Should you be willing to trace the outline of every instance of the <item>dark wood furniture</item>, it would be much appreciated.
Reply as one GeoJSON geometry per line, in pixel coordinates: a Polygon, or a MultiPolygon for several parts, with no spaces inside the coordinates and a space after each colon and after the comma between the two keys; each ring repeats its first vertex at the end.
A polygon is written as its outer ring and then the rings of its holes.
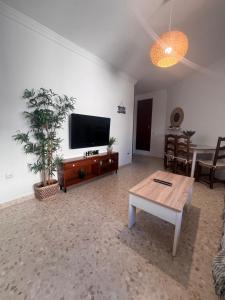
{"type": "Polygon", "coordinates": [[[164,167],[166,170],[169,166],[170,167],[174,170],[174,158],[176,155],[176,143],[177,135],[170,134],[166,134],[168,135],[165,135],[165,139],[164,154],[164,167]]]}
{"type": "Polygon", "coordinates": [[[189,176],[191,168],[192,160],[192,155],[190,151],[190,137],[183,135],[178,135],[176,139],[176,151],[174,159],[175,161],[175,173],[178,173],[179,170],[182,170],[184,173],[185,171],[186,176],[189,176]]]}
{"type": "Polygon", "coordinates": [[[205,182],[209,184],[211,189],[213,189],[213,186],[215,182],[224,182],[224,180],[221,180],[215,177],[215,173],[217,169],[218,170],[225,169],[225,144],[224,146],[225,141],[225,137],[219,137],[217,143],[215,154],[213,160],[199,160],[197,163],[197,176],[196,181],[200,181],[201,177],[203,178],[202,182],[205,182]],[[209,170],[209,174],[204,175],[203,173],[202,175],[202,168],[206,168],[209,170]],[[208,177],[208,180],[204,180],[205,177],[208,177]]]}
{"type": "Polygon", "coordinates": [[[58,169],[58,179],[61,191],[63,189],[65,193],[68,186],[80,183],[85,181],[102,175],[106,173],[115,171],[117,174],[118,166],[118,152],[114,152],[110,154],[105,153],[90,157],[82,157],[69,159],[65,159],[62,164],[58,169]]]}

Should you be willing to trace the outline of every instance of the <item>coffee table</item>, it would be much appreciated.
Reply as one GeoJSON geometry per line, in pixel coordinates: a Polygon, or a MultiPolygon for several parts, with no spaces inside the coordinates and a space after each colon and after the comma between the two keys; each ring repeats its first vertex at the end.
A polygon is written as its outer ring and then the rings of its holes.
{"type": "Polygon", "coordinates": [[[194,178],[184,176],[166,172],[161,171],[157,171],[133,187],[129,191],[129,222],[128,227],[131,228],[135,224],[136,220],[136,208],[140,209],[164,220],[175,225],[175,230],[172,254],[175,257],[180,233],[183,211],[185,204],[188,204],[188,210],[191,204],[192,197],[192,193],[194,178]],[[154,179],[158,179],[173,183],[172,186],[169,186],[154,182],[154,179]]]}

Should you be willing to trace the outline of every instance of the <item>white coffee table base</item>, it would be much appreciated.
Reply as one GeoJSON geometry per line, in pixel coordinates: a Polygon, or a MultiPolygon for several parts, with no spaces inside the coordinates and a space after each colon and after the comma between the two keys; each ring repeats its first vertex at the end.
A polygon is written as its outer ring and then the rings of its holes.
{"type": "MultiPolygon", "coordinates": [[[[176,254],[177,247],[180,234],[182,219],[183,211],[179,211],[179,212],[145,199],[141,197],[131,194],[129,196],[129,222],[128,227],[130,228],[135,224],[136,220],[136,208],[138,208],[155,216],[159,217],[159,218],[164,220],[175,225],[175,229],[173,246],[172,255],[175,256],[176,254]]],[[[187,198],[188,209],[190,207],[192,198],[192,189],[191,189],[187,198]]]]}

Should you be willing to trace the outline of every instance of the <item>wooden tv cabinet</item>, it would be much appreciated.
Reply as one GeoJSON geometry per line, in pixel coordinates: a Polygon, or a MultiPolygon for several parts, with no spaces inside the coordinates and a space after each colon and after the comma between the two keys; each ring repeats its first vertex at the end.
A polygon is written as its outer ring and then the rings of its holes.
{"type": "Polygon", "coordinates": [[[65,193],[68,186],[80,183],[85,181],[102,175],[106,173],[115,171],[117,174],[118,166],[118,152],[113,152],[110,154],[105,153],[94,156],[88,157],[83,157],[68,159],[63,160],[62,165],[58,169],[58,180],[61,190],[63,189],[65,193]]]}

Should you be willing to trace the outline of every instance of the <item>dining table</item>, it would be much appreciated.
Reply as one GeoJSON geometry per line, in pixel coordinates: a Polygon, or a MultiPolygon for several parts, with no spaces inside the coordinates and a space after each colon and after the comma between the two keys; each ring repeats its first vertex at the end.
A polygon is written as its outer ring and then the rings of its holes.
{"type": "Polygon", "coordinates": [[[212,160],[216,149],[216,147],[215,146],[203,145],[196,144],[192,144],[190,147],[191,152],[193,153],[191,169],[191,177],[194,177],[195,168],[196,164],[197,155],[200,154],[212,154],[212,160]]]}

